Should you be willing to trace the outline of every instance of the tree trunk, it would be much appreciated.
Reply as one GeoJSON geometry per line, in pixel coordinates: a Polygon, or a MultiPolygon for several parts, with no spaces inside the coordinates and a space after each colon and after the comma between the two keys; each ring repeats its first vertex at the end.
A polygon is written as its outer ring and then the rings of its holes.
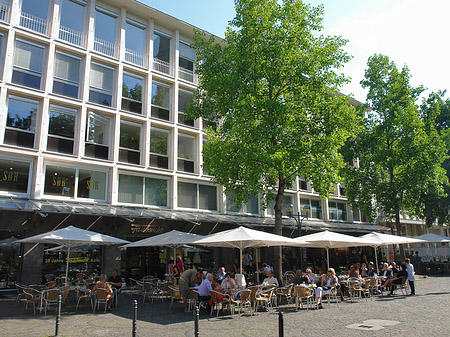
{"type": "MultiPolygon", "coordinates": [[[[279,176],[279,182],[278,191],[275,200],[275,204],[274,208],[275,214],[275,221],[274,234],[278,235],[282,235],[282,213],[283,199],[285,187],[286,183],[284,175],[280,173],[279,176]]],[[[278,279],[281,284],[283,271],[282,270],[282,251],[281,247],[274,247],[273,251],[274,265],[274,269],[275,275],[278,279]]]]}
{"type": "MultiPolygon", "coordinates": [[[[402,227],[401,228],[400,217],[400,212],[398,209],[396,212],[395,218],[395,222],[397,233],[397,235],[402,236],[403,236],[402,227]]],[[[400,262],[404,261],[405,258],[404,247],[403,245],[399,245],[400,249],[400,255],[399,257],[401,261],[397,261],[395,262],[400,262]]]]}

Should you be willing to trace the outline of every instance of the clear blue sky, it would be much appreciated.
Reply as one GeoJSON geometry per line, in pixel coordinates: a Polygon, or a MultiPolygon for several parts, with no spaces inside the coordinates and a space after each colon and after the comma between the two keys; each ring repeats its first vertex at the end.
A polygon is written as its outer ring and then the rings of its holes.
{"type": "MultiPolygon", "coordinates": [[[[354,57],[342,70],[346,75],[352,77],[352,82],[341,89],[344,94],[353,94],[355,98],[361,101],[365,101],[365,92],[361,87],[359,83],[363,77],[368,57],[376,53],[381,53],[387,55],[401,67],[406,63],[411,71],[413,85],[423,85],[433,91],[440,89],[449,89],[450,67],[447,66],[450,48],[447,40],[450,29],[450,21],[447,16],[450,11],[450,1],[438,0],[316,0],[305,0],[315,6],[323,2],[325,7],[324,26],[323,34],[332,35],[339,35],[349,40],[346,50],[354,57]]],[[[235,15],[233,0],[192,0],[188,2],[179,0],[139,0],[152,7],[196,26],[222,38],[228,23],[235,15]]]]}

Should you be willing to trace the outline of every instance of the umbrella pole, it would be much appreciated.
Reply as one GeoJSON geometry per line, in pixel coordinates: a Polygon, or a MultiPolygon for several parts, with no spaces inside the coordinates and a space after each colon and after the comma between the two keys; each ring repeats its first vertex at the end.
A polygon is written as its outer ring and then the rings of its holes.
{"type": "Polygon", "coordinates": [[[326,248],[327,254],[327,271],[330,267],[329,264],[329,248],[326,248]]]}
{"type": "Polygon", "coordinates": [[[255,248],[255,252],[256,264],[256,278],[258,285],[259,283],[259,268],[258,264],[259,256],[259,248],[255,248]]]}
{"type": "Polygon", "coordinates": [[[374,246],[375,255],[376,265],[377,274],[379,274],[379,268],[378,261],[377,250],[377,246],[374,246]]]}
{"type": "Polygon", "coordinates": [[[68,277],[69,265],[70,251],[70,247],[68,247],[67,253],[66,270],[65,281],[65,285],[67,285],[68,281],[68,277]]]}
{"type": "Polygon", "coordinates": [[[240,263],[240,267],[239,274],[243,274],[242,269],[242,248],[238,249],[240,250],[240,256],[239,254],[240,263]]]}

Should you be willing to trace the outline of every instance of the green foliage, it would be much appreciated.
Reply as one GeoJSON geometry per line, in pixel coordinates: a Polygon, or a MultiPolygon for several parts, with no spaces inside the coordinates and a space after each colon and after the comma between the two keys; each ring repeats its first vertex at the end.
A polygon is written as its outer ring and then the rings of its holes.
{"type": "Polygon", "coordinates": [[[348,42],[340,37],[320,36],[323,7],[312,7],[297,0],[239,0],[235,1],[237,14],[228,27],[224,43],[217,43],[213,37],[207,39],[204,33],[196,32],[194,45],[197,55],[196,70],[200,76],[198,91],[187,110],[188,118],[195,119],[200,117],[219,124],[216,129],[207,129],[208,139],[203,148],[204,166],[217,183],[234,190],[234,201],[239,203],[262,191],[266,205],[276,190],[280,201],[276,203],[276,214],[281,220],[281,204],[285,186],[290,184],[298,174],[312,181],[315,190],[325,197],[332,192],[334,184],[340,180],[339,169],[343,164],[339,149],[346,139],[354,130],[356,115],[347,98],[336,94],[340,86],[347,81],[345,76],[335,71],[351,58],[341,48],[348,42]]]}
{"type": "Polygon", "coordinates": [[[402,209],[412,214],[423,215],[423,203],[420,198],[432,187],[442,192],[442,185],[446,179],[441,164],[445,158],[446,148],[444,140],[437,131],[433,123],[424,118],[415,102],[418,96],[423,91],[422,87],[415,88],[411,86],[409,69],[405,66],[400,72],[387,56],[375,55],[369,58],[365,77],[361,82],[362,86],[368,89],[366,110],[362,112],[365,116],[363,123],[363,129],[348,141],[343,152],[348,164],[358,160],[359,168],[348,165],[344,171],[348,198],[351,203],[358,206],[373,219],[376,215],[376,211],[379,206],[382,213],[395,217],[398,230],[399,226],[399,214],[402,209]]]}

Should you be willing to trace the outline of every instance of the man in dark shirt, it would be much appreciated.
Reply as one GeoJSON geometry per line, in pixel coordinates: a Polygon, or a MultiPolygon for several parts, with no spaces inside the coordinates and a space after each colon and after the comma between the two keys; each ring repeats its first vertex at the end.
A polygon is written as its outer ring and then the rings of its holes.
{"type": "Polygon", "coordinates": [[[367,273],[368,277],[374,277],[376,273],[375,272],[374,268],[374,264],[373,262],[369,262],[368,267],[367,273]]]}
{"type": "Polygon", "coordinates": [[[109,277],[108,281],[111,287],[113,287],[117,289],[120,289],[122,286],[122,279],[118,274],[117,270],[115,270],[112,272],[112,276],[109,277]]]}
{"type": "Polygon", "coordinates": [[[310,284],[312,283],[309,278],[308,275],[309,274],[303,274],[302,270],[298,269],[296,272],[296,274],[293,279],[292,282],[294,285],[306,284],[310,284]]]}

